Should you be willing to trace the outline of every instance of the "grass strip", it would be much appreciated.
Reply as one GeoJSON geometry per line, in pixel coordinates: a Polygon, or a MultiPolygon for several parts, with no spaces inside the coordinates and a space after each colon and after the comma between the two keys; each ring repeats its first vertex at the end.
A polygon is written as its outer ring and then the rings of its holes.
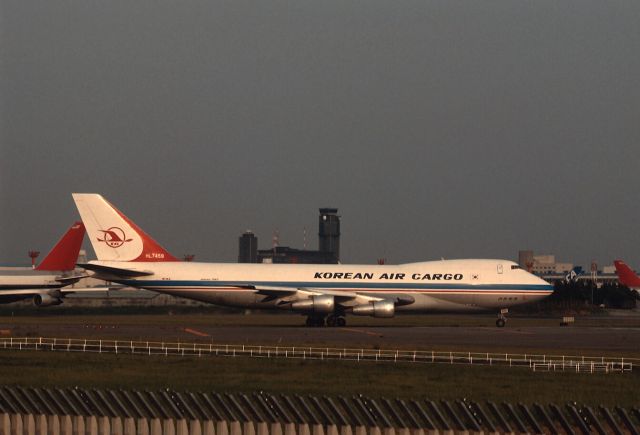
{"type": "Polygon", "coordinates": [[[177,357],[73,353],[33,351],[1,351],[0,356],[0,384],[11,386],[38,387],[73,387],[158,390],[166,388],[182,391],[249,392],[263,390],[272,393],[326,395],[331,396],[363,394],[373,397],[427,398],[434,400],[448,400],[466,398],[481,401],[490,400],[494,401],[557,403],[576,402],[593,406],[639,406],[638,392],[640,388],[640,374],[637,370],[631,373],[589,374],[566,372],[541,373],[522,368],[436,364],[385,363],[297,360],[275,360],[258,358],[224,357],[177,357]]]}

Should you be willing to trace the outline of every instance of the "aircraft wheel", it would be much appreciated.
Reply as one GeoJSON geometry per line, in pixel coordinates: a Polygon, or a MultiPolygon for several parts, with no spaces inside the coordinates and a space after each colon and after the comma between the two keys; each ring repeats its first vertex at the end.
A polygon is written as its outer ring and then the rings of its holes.
{"type": "Polygon", "coordinates": [[[342,327],[346,326],[346,319],[343,317],[337,317],[335,321],[337,327],[342,327]]]}
{"type": "Polygon", "coordinates": [[[307,327],[321,327],[325,326],[325,318],[320,316],[308,316],[305,323],[307,327]]]}
{"type": "Polygon", "coordinates": [[[505,326],[506,322],[505,319],[500,318],[496,320],[496,326],[501,328],[505,326]]]}
{"type": "Polygon", "coordinates": [[[326,326],[331,327],[335,327],[337,324],[337,320],[338,320],[335,316],[331,315],[329,315],[326,320],[326,326]]]}

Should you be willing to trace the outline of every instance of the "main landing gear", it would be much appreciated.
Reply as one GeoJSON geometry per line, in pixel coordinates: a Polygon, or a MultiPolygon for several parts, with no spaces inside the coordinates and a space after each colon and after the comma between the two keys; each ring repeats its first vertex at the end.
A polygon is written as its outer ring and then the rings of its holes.
{"type": "Polygon", "coordinates": [[[329,315],[327,318],[326,322],[327,326],[332,327],[342,327],[346,326],[346,320],[344,316],[336,315],[329,315]]]}
{"type": "Polygon", "coordinates": [[[325,326],[325,320],[324,316],[311,315],[307,317],[306,322],[306,326],[311,327],[321,327],[325,326]]]}
{"type": "Polygon", "coordinates": [[[306,326],[311,327],[321,327],[325,326],[332,327],[342,327],[346,326],[346,320],[344,316],[331,314],[327,316],[325,321],[325,316],[313,315],[309,315],[306,320],[306,326]]]}
{"type": "Polygon", "coordinates": [[[498,318],[496,321],[496,326],[501,328],[505,326],[506,324],[507,319],[505,315],[506,314],[508,313],[508,308],[503,308],[505,309],[501,309],[499,315],[498,313],[498,318]]]}

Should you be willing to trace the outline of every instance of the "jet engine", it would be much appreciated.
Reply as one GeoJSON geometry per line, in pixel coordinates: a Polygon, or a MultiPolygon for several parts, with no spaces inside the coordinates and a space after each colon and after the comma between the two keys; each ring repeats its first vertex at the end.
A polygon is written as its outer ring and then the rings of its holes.
{"type": "Polygon", "coordinates": [[[33,302],[35,306],[40,307],[53,306],[62,304],[63,301],[59,298],[46,294],[36,294],[33,298],[33,302]]]}
{"type": "Polygon", "coordinates": [[[353,307],[352,311],[353,315],[370,316],[381,318],[390,318],[394,316],[395,312],[395,305],[393,301],[373,301],[367,304],[359,305],[353,307]]]}
{"type": "Polygon", "coordinates": [[[333,313],[335,307],[335,303],[333,295],[314,295],[307,299],[296,301],[291,304],[291,309],[298,311],[318,313],[333,313]]]}

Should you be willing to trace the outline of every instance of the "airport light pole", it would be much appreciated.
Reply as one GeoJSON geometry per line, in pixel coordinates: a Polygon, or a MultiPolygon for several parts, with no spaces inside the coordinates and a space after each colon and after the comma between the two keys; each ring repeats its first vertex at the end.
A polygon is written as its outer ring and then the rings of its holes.
{"type": "Polygon", "coordinates": [[[592,259],[590,270],[591,268],[591,286],[590,284],[591,290],[591,304],[593,307],[594,301],[594,286],[596,285],[597,275],[597,264],[594,259],[593,261],[592,259]]]}
{"type": "Polygon", "coordinates": [[[35,262],[40,253],[39,251],[31,250],[32,251],[28,251],[28,254],[31,259],[32,270],[33,269],[35,269],[35,262]]]}

